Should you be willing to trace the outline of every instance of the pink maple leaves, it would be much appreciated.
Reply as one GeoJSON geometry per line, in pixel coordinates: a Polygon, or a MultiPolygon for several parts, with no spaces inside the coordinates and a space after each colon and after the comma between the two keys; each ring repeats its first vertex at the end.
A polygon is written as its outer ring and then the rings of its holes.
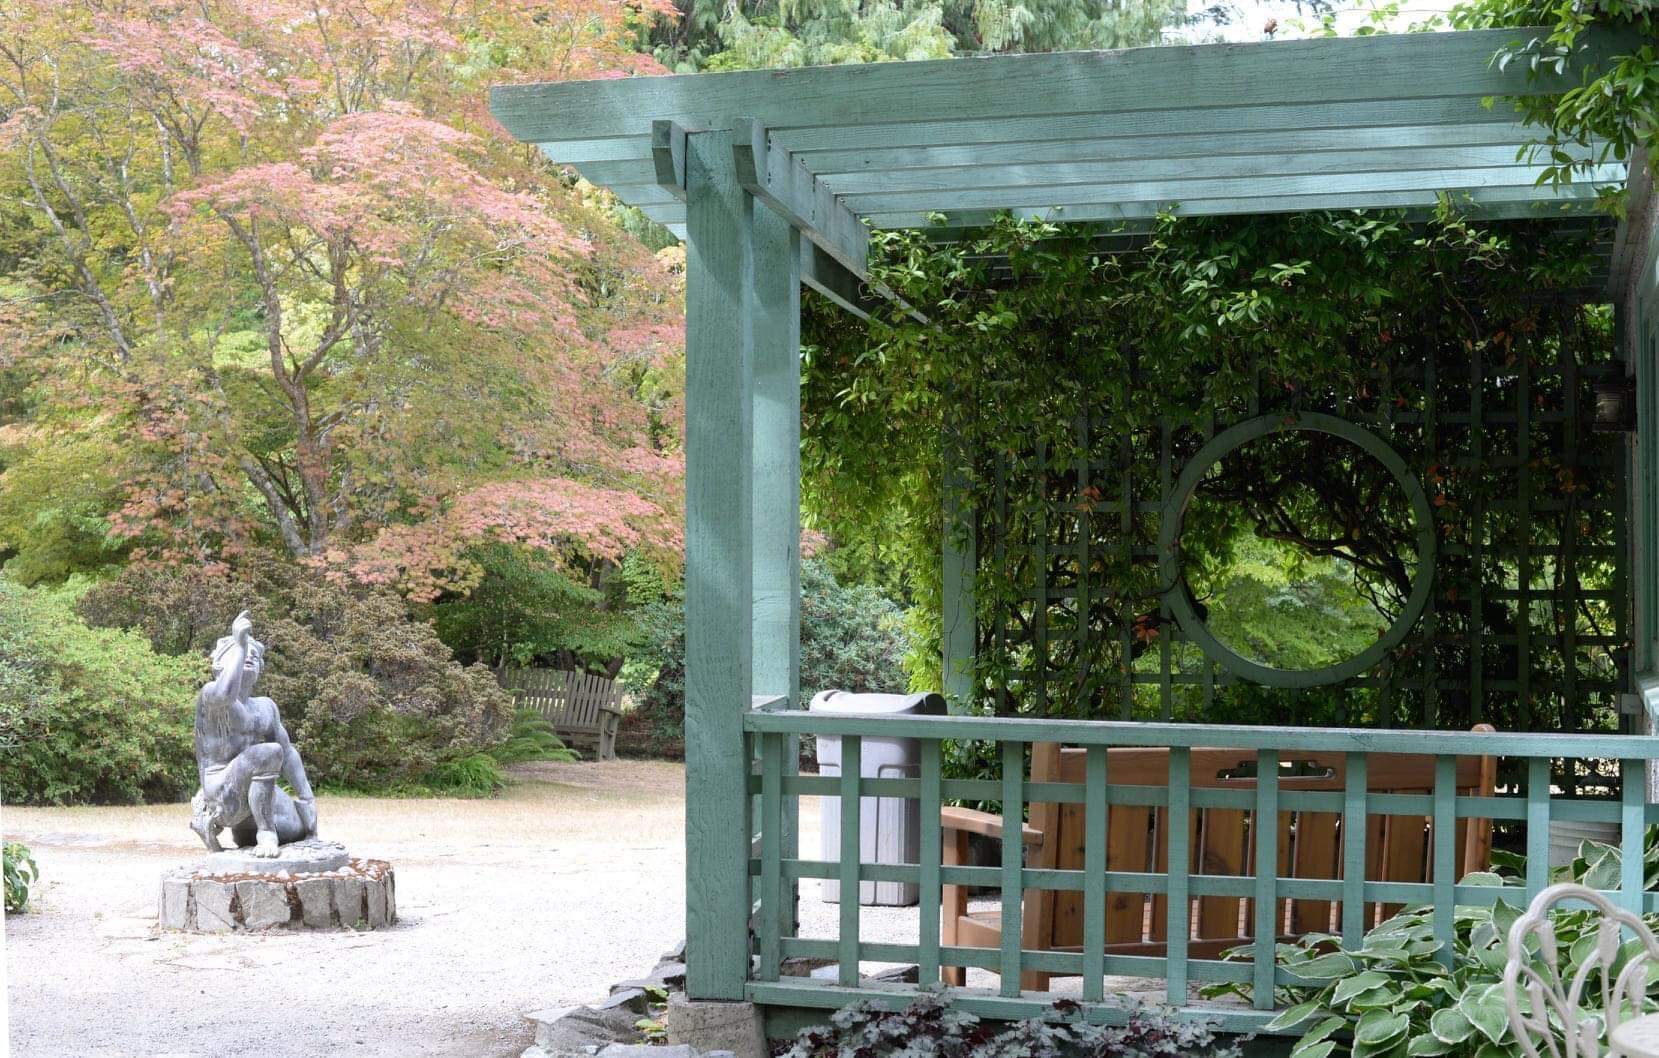
{"type": "Polygon", "coordinates": [[[582,552],[585,557],[615,561],[636,550],[670,561],[681,545],[680,525],[669,511],[629,490],[600,487],[570,478],[552,477],[486,484],[454,496],[439,515],[417,525],[388,527],[370,544],[350,552],[336,551],[327,556],[360,582],[394,585],[412,598],[428,602],[446,591],[468,591],[482,572],[464,556],[468,547],[489,540],[511,542],[563,557],[582,552]]]}

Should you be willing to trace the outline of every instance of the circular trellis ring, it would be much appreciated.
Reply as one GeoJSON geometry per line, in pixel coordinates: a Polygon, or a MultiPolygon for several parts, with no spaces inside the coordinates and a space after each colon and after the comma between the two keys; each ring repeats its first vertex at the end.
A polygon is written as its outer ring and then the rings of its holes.
{"type": "Polygon", "coordinates": [[[1340,682],[1373,668],[1407,636],[1427,604],[1432,584],[1436,540],[1432,509],[1423,488],[1398,454],[1376,435],[1351,422],[1324,413],[1302,412],[1262,416],[1238,424],[1212,437],[1186,464],[1162,513],[1158,544],[1161,580],[1168,586],[1162,595],[1183,632],[1198,645],[1207,658],[1237,676],[1267,686],[1302,688],[1340,682]],[[1222,458],[1252,441],[1271,434],[1300,431],[1324,433],[1351,442],[1381,463],[1408,496],[1413,512],[1417,535],[1417,559],[1409,595],[1403,611],[1376,641],[1354,657],[1318,669],[1292,670],[1269,667],[1245,659],[1217,639],[1199,616],[1180,565],[1180,523],[1200,481],[1222,458]]]}

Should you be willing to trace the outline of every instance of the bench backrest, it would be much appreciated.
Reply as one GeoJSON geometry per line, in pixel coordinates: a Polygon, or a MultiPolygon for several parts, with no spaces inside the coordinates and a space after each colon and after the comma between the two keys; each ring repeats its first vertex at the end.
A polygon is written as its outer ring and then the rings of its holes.
{"type": "Polygon", "coordinates": [[[622,690],[620,683],[602,676],[554,669],[527,668],[506,670],[499,680],[505,688],[513,692],[519,705],[533,708],[547,718],[558,731],[598,730],[601,726],[603,710],[619,708],[622,690]]]}

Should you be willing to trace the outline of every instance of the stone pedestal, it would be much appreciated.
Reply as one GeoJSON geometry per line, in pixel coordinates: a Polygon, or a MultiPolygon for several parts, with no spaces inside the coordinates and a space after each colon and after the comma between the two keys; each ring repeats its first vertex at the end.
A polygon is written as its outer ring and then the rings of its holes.
{"type": "Polygon", "coordinates": [[[222,932],[279,928],[344,929],[382,929],[396,922],[394,873],[387,861],[351,858],[342,845],[315,839],[283,846],[277,858],[255,858],[248,849],[213,853],[193,867],[175,869],[162,876],[158,918],[162,928],[198,932],[222,932]]]}

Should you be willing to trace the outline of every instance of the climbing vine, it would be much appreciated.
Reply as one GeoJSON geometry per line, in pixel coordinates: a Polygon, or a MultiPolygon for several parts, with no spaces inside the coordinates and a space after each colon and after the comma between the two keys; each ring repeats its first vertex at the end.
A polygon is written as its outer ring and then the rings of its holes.
{"type": "MultiPolygon", "coordinates": [[[[1420,384],[1426,360],[1495,363],[1499,376],[1467,384],[1490,399],[1513,401],[1520,363],[1546,373],[1568,353],[1604,363],[1612,353],[1604,315],[1577,305],[1591,278],[1593,231],[1517,222],[1483,227],[1462,219],[1450,202],[1426,222],[1395,214],[1326,213],[1254,218],[1161,218],[1147,234],[1114,233],[1005,219],[961,242],[944,243],[926,231],[880,233],[874,277],[902,298],[865,324],[822,308],[808,313],[804,459],[813,508],[837,538],[856,538],[877,525],[908,567],[929,643],[937,643],[941,532],[980,542],[978,705],[1065,715],[1181,715],[1180,703],[1126,679],[1172,638],[1157,563],[1144,560],[1156,532],[1157,511],[1114,509],[1099,477],[1074,473],[1126,453],[1120,479],[1135,496],[1147,495],[1213,429],[1261,412],[1325,411],[1383,422],[1417,421],[1446,393],[1420,384]],[[1081,614],[1032,602],[1032,593],[1070,578],[1104,585],[1081,614]],[[1064,557],[1008,558],[1046,533],[1062,553],[1086,532],[1095,546],[1082,573],[1064,557]],[[1035,661],[1034,625],[1073,645],[1035,661]],[[943,512],[946,475],[959,481],[965,501],[948,525],[943,512]],[[1166,444],[1174,462],[1132,458],[1166,444]],[[1089,435],[1086,423],[1110,423],[1112,438],[1089,435]],[[1057,670],[1047,685],[1032,674],[1033,664],[1057,670]]],[[[1553,516],[1568,532],[1525,529],[1526,513],[1496,514],[1513,479],[1459,463],[1467,436],[1427,438],[1418,429],[1396,444],[1435,501],[1440,539],[1465,556],[1474,540],[1534,533],[1538,548],[1611,544],[1612,523],[1594,529],[1574,500],[1553,516]]],[[[1198,579],[1240,547],[1240,526],[1273,522],[1291,466],[1273,455],[1231,468],[1216,496],[1233,501],[1234,516],[1188,517],[1180,543],[1198,579]]],[[[1407,530],[1358,488],[1352,504],[1304,504],[1283,531],[1316,548],[1338,540],[1349,556],[1392,556],[1407,530]]],[[[1243,686],[1207,704],[1205,716],[1357,720],[1354,694],[1293,697],[1243,686]],[[1323,702],[1324,716],[1308,717],[1308,702],[1323,702]]],[[[1572,497],[1578,488],[1565,434],[1555,429],[1529,441],[1524,474],[1572,497]]],[[[1499,591],[1514,569],[1461,560],[1440,571],[1438,590],[1447,607],[1499,591]]],[[[1453,641],[1404,649],[1395,666],[1471,664],[1445,653],[1486,649],[1453,641]]],[[[1616,623],[1605,601],[1557,619],[1577,632],[1616,623]]],[[[1442,723],[1465,723],[1483,707],[1451,692],[1435,701],[1442,723]]],[[[1531,615],[1472,613],[1469,624],[1510,637],[1531,615]]],[[[1378,595],[1400,592],[1397,563],[1375,562],[1378,595]]],[[[1511,649],[1482,659],[1496,677],[1527,663],[1511,649]]],[[[1538,409],[1560,409],[1581,396],[1539,388],[1538,409]]],[[[912,676],[937,687],[937,662],[918,658],[912,676]]],[[[1565,567],[1553,557],[1536,563],[1559,579],[1565,567]]],[[[1616,576],[1601,568],[1571,573],[1580,580],[1616,576]]]]}
{"type": "Polygon", "coordinates": [[[1451,23],[1457,28],[1549,27],[1548,33],[1520,39],[1500,50],[1492,62],[1501,67],[1524,63],[1532,73],[1576,73],[1577,85],[1560,95],[1528,96],[1511,101],[1523,118],[1543,133],[1530,152],[1545,165],[1540,182],[1565,183],[1609,159],[1630,160],[1641,147],[1650,159],[1659,156],[1659,9],[1648,0],[1477,0],[1454,9],[1451,23]],[[1585,52],[1596,32],[1616,38],[1612,57],[1604,62],[1593,62],[1585,52]]]}

